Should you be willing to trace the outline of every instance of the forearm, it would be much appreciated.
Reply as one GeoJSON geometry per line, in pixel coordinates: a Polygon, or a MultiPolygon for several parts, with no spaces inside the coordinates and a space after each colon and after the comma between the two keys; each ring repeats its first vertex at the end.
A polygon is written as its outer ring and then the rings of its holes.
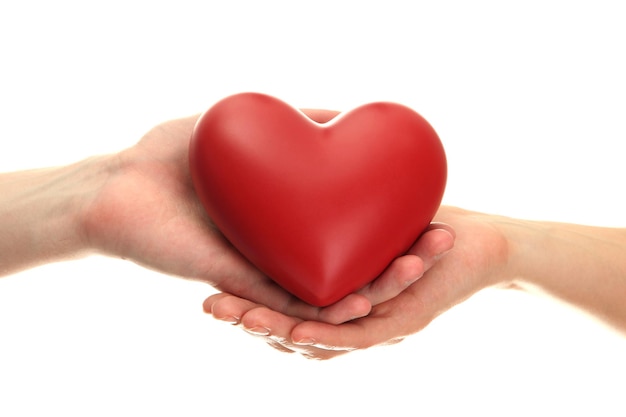
{"type": "Polygon", "coordinates": [[[86,241],[82,230],[81,213],[99,184],[103,180],[102,169],[97,157],[64,167],[0,174],[0,277],[9,274],[44,263],[72,258],[80,256],[86,248],[86,241]]]}
{"type": "Polygon", "coordinates": [[[516,221],[507,226],[510,245],[509,267],[516,278],[516,284],[526,290],[545,292],[586,311],[626,333],[626,229],[597,227],[547,222],[516,221]]]}

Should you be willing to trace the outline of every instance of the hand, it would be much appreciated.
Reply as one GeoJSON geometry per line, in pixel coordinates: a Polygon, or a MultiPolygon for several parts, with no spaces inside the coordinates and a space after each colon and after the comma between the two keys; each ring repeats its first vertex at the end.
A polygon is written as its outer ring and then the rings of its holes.
{"type": "MultiPolygon", "coordinates": [[[[317,308],[300,301],[285,291],[244,259],[223,237],[208,217],[196,197],[189,174],[188,157],[189,138],[198,117],[190,117],[164,123],[151,130],[138,144],[118,154],[106,158],[107,179],[86,208],[84,216],[85,232],[90,246],[103,253],[131,260],[141,265],[166,273],[207,282],[216,288],[259,303],[286,314],[306,319],[337,323],[368,315],[372,306],[395,296],[423,274],[428,265],[424,265],[418,257],[410,256],[399,258],[373,283],[356,294],[349,295],[332,306],[317,308]]],[[[319,123],[333,118],[337,113],[323,110],[311,110],[306,112],[319,123]]],[[[450,239],[439,243],[439,250],[446,250],[451,243],[450,239]]],[[[223,319],[237,321],[237,315],[223,319]]]]}
{"type": "Polygon", "coordinates": [[[275,311],[265,306],[227,294],[216,294],[205,300],[205,310],[212,313],[215,318],[238,317],[240,325],[252,334],[265,338],[270,345],[282,351],[297,352],[314,359],[328,359],[355,350],[383,344],[395,343],[422,329],[440,314],[466,299],[479,290],[497,284],[502,276],[507,257],[507,243],[497,226],[497,218],[448,207],[441,207],[435,220],[454,226],[456,237],[454,248],[443,258],[437,262],[439,255],[436,246],[446,241],[445,234],[451,234],[449,226],[435,225],[417,241],[411,252],[419,256],[428,272],[403,292],[395,297],[374,306],[369,315],[343,324],[335,325],[307,320],[275,311]]]}

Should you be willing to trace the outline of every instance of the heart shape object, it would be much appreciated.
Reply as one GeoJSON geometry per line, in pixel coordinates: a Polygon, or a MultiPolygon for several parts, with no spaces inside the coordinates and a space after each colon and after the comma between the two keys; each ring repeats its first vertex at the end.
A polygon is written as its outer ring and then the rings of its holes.
{"type": "Polygon", "coordinates": [[[405,253],[429,224],[441,203],[447,176],[447,163],[442,143],[430,124],[410,108],[395,103],[379,102],[358,107],[324,124],[314,122],[300,111],[273,97],[257,93],[241,93],[222,99],[199,118],[192,135],[190,145],[190,170],[197,195],[214,223],[239,252],[287,291],[313,305],[326,306],[359,289],[380,275],[393,259],[405,253]]]}

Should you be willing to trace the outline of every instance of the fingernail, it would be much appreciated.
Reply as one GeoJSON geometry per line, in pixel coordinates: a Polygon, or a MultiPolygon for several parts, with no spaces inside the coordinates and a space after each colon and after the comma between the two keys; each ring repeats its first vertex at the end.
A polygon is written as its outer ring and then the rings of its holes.
{"type": "Polygon", "coordinates": [[[245,331],[251,334],[261,336],[267,336],[271,333],[270,329],[263,327],[254,327],[252,328],[244,328],[245,331]]]}
{"type": "Polygon", "coordinates": [[[268,335],[268,338],[271,340],[281,344],[284,345],[287,343],[287,339],[283,337],[275,335],[270,335],[272,334],[268,335]]]}
{"type": "Polygon", "coordinates": [[[301,339],[293,342],[294,344],[299,345],[306,345],[308,346],[313,345],[317,342],[312,338],[303,338],[301,339]]]}
{"type": "Polygon", "coordinates": [[[238,317],[230,316],[225,316],[217,319],[228,323],[234,325],[238,324],[240,320],[239,319],[238,317]]]}

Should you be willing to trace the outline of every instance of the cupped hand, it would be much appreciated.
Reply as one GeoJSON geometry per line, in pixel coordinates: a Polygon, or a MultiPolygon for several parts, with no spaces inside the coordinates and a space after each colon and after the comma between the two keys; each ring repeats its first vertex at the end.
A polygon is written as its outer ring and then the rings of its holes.
{"type": "Polygon", "coordinates": [[[497,223],[507,220],[442,205],[435,220],[451,226],[435,225],[417,241],[411,252],[422,260],[426,274],[395,297],[374,305],[369,315],[338,325],[307,320],[276,311],[266,306],[228,294],[215,294],[205,301],[205,310],[218,319],[238,316],[237,324],[250,333],[263,338],[272,346],[283,351],[300,353],[309,358],[320,359],[329,359],[348,352],[380,345],[395,343],[427,326],[434,318],[466,299],[481,289],[504,282],[507,253],[507,242],[497,223]],[[441,248],[452,239],[451,225],[456,236],[453,248],[442,258],[437,247],[441,248]]]}
{"type": "MultiPolygon", "coordinates": [[[[102,253],[126,259],[167,274],[207,282],[217,289],[260,304],[287,315],[320,322],[338,323],[367,315],[373,306],[395,296],[423,274],[426,267],[418,257],[403,257],[393,263],[381,277],[358,293],[349,295],[331,306],[320,308],[306,304],[285,291],[253,266],[236,251],[215,227],[197,199],[190,177],[188,158],[189,140],[198,115],[164,123],[152,129],[134,146],[117,154],[107,156],[100,167],[107,177],[100,188],[84,207],[83,222],[85,239],[90,247],[102,253]]],[[[307,114],[315,121],[322,123],[333,118],[338,112],[308,109],[307,114]]]]}

